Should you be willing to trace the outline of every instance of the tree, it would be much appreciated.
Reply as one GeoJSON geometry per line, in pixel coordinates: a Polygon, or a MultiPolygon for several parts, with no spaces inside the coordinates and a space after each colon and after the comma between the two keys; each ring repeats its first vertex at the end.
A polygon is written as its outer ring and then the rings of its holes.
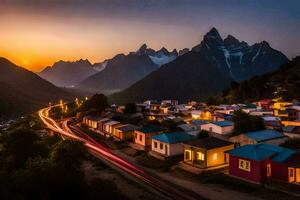
{"type": "Polygon", "coordinates": [[[263,123],[263,119],[261,117],[253,116],[250,115],[246,113],[241,110],[234,111],[232,119],[234,123],[234,130],[236,134],[239,134],[251,131],[261,130],[265,128],[263,123]]]}
{"type": "Polygon", "coordinates": [[[202,130],[200,131],[199,132],[197,135],[197,138],[200,139],[206,138],[209,137],[209,132],[204,130],[202,130]]]}
{"type": "Polygon", "coordinates": [[[133,114],[131,113],[136,113],[137,111],[137,107],[135,103],[129,103],[125,105],[125,108],[124,113],[133,114]]]}
{"type": "Polygon", "coordinates": [[[88,100],[83,103],[79,109],[81,111],[87,111],[92,110],[96,111],[100,113],[104,111],[105,109],[109,107],[109,104],[107,98],[104,94],[96,94],[92,96],[91,99],[88,100]]]}

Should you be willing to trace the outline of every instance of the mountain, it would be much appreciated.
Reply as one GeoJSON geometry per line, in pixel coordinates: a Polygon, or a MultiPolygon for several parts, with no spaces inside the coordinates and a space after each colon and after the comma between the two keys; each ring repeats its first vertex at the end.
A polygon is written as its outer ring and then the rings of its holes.
{"type": "Polygon", "coordinates": [[[41,72],[38,75],[52,83],[56,85],[56,86],[65,87],[70,87],[75,85],[79,83],[86,78],[98,72],[101,64],[103,65],[103,63],[97,64],[95,69],[93,66],[88,60],[81,60],[83,59],[73,62],[59,61],[55,63],[52,67],[47,67],[41,72]]]}
{"type": "Polygon", "coordinates": [[[209,96],[219,92],[229,86],[231,80],[241,81],[249,78],[253,76],[262,74],[276,70],[282,64],[288,62],[288,59],[280,52],[271,48],[269,44],[264,41],[250,46],[244,41],[241,42],[230,35],[223,40],[216,28],[212,28],[203,38],[201,43],[171,62],[164,65],[144,78],[123,91],[115,94],[110,97],[111,101],[115,103],[123,103],[141,101],[149,99],[177,99],[181,101],[196,100],[203,100],[209,96]]]}
{"type": "Polygon", "coordinates": [[[114,91],[118,91],[124,89],[128,87],[137,81],[141,79],[164,64],[175,60],[178,55],[176,49],[171,52],[164,48],[157,51],[150,48],[149,49],[145,43],[136,52],[132,52],[127,55],[121,54],[117,55],[113,58],[109,60],[105,61],[105,67],[102,66],[103,70],[98,73],[91,76],[86,79],[79,84],[76,88],[92,91],[100,91],[106,93],[110,93],[114,91]]]}
{"type": "Polygon", "coordinates": [[[218,32],[216,28],[212,28],[204,37],[202,42],[191,50],[198,52],[204,52],[208,56],[210,56],[213,62],[225,73],[229,73],[232,78],[237,81],[247,80],[255,75],[261,75],[265,73],[274,71],[281,65],[289,61],[287,57],[282,53],[270,47],[270,45],[265,41],[260,42],[255,44],[251,46],[244,41],[240,41],[231,35],[229,35],[223,40],[218,32]]]}
{"type": "Polygon", "coordinates": [[[12,63],[8,60],[4,58],[0,58],[0,89],[1,93],[0,98],[0,119],[4,119],[34,112],[41,107],[47,106],[50,101],[56,101],[62,98],[66,99],[73,97],[70,94],[56,87],[52,84],[41,78],[36,74],[25,69],[17,66],[12,63]]]}
{"type": "Polygon", "coordinates": [[[281,98],[284,100],[292,101],[293,100],[300,100],[300,55],[288,63],[283,65],[276,71],[259,76],[255,76],[249,80],[243,81],[241,83],[233,82],[228,90],[224,91],[223,98],[224,101],[230,103],[238,103],[244,102],[246,103],[268,98],[281,98]]]}

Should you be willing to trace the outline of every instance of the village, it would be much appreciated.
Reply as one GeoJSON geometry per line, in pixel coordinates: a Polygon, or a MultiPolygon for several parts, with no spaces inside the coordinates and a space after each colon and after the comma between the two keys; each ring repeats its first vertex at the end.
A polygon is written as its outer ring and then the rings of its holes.
{"type": "Polygon", "coordinates": [[[88,115],[79,117],[81,113],[77,113],[77,122],[80,127],[115,143],[125,145],[128,152],[142,152],[152,159],[150,162],[167,163],[183,171],[196,175],[208,173],[222,173],[229,177],[248,183],[258,185],[263,185],[285,191],[299,194],[300,187],[300,107],[297,102],[284,102],[277,99],[264,99],[250,104],[244,104],[209,106],[205,103],[191,102],[180,104],[175,100],[152,101],[136,104],[128,104],[124,106],[113,105],[101,115],[88,115]]]}

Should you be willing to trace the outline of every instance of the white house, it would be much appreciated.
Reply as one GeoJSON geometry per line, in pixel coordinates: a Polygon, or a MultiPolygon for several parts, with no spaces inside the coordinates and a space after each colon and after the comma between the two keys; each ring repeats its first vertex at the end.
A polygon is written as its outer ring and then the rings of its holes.
{"type": "Polygon", "coordinates": [[[179,155],[183,154],[183,146],[182,142],[196,139],[197,138],[193,136],[184,132],[174,132],[172,133],[165,133],[153,136],[152,139],[151,150],[152,151],[148,153],[151,155],[162,159],[166,157],[179,155]]]}
{"type": "Polygon", "coordinates": [[[104,122],[103,128],[104,126],[103,131],[110,134],[113,134],[113,126],[119,124],[120,124],[120,122],[111,120],[112,121],[109,121],[105,123],[104,122]]]}
{"type": "Polygon", "coordinates": [[[233,131],[234,125],[233,127],[233,122],[224,120],[226,121],[221,121],[213,122],[201,125],[201,130],[203,130],[207,131],[211,133],[216,133],[221,135],[225,135],[231,133],[233,131]]]}

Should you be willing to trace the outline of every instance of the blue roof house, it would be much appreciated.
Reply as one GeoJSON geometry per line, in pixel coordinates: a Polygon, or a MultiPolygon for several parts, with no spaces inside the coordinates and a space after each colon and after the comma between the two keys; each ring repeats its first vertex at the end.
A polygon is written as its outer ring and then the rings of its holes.
{"type": "Polygon", "coordinates": [[[261,143],[268,144],[279,145],[285,142],[288,138],[282,133],[278,131],[271,129],[266,129],[264,130],[249,132],[235,136],[230,138],[230,141],[235,143],[239,143],[241,146],[249,144],[256,144],[261,143]]]}
{"type": "Polygon", "coordinates": [[[150,155],[154,155],[155,157],[164,158],[166,157],[179,155],[183,154],[183,144],[181,143],[188,141],[197,139],[196,137],[185,132],[174,132],[170,133],[163,133],[158,135],[152,136],[152,142],[150,155]]]}

